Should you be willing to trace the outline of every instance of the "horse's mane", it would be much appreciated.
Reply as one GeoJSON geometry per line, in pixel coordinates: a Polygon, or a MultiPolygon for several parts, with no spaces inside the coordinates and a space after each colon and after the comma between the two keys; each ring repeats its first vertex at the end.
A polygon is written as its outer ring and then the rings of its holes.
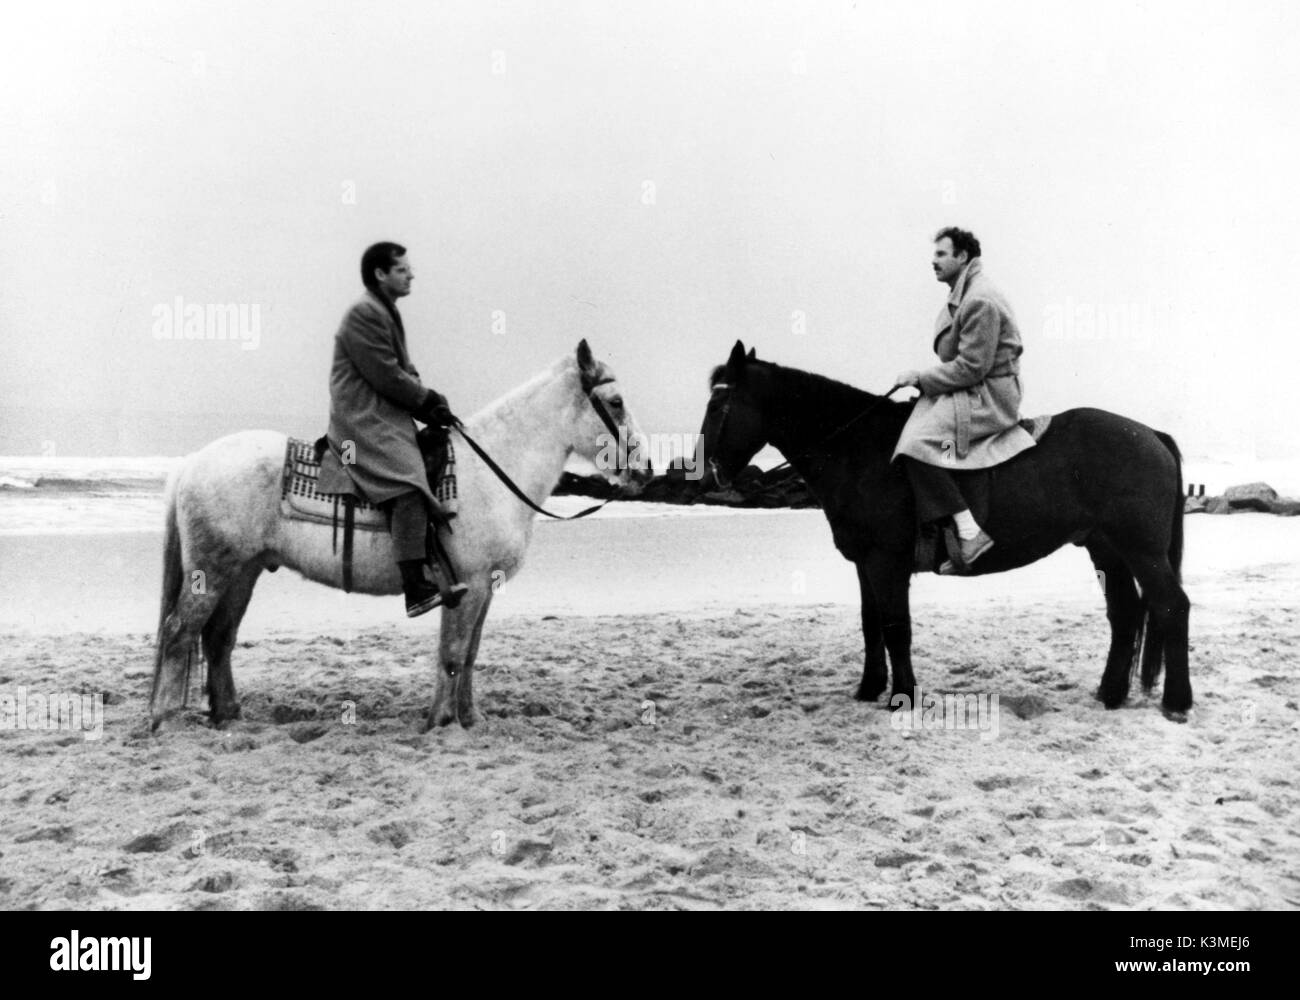
{"type": "MultiPolygon", "coordinates": [[[[475,423],[498,416],[514,409],[518,401],[530,395],[538,386],[570,371],[576,371],[576,364],[572,353],[567,353],[557,359],[549,366],[485,405],[471,415],[466,421],[475,423]]],[[[603,378],[612,375],[607,365],[597,360],[596,377],[603,378]]]]}
{"type": "MultiPolygon", "coordinates": [[[[746,359],[746,380],[756,377],[767,382],[767,388],[761,391],[766,406],[778,409],[786,420],[799,413],[800,433],[820,440],[850,425],[855,425],[844,441],[878,441],[891,448],[913,407],[913,402],[888,399],[825,376],[750,357],[746,359]]],[[[725,377],[726,364],[714,369],[710,377],[710,387],[717,387],[725,377]]]]}
{"type": "MultiPolygon", "coordinates": [[[[858,412],[878,396],[866,391],[822,375],[751,357],[745,362],[749,366],[758,366],[785,387],[793,390],[797,395],[814,397],[822,400],[826,408],[837,412],[841,410],[858,412]]],[[[709,383],[712,389],[724,378],[727,365],[716,366],[711,373],[709,383]]]]}

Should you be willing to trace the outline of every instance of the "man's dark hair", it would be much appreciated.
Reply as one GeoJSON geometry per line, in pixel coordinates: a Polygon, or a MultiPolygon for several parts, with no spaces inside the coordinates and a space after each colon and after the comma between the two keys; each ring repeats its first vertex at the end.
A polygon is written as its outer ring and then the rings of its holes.
{"type": "Polygon", "coordinates": [[[397,258],[406,254],[406,248],[396,243],[390,242],[379,242],[366,249],[361,259],[361,274],[364,286],[372,291],[378,290],[374,272],[377,268],[386,272],[394,266],[397,258]]]}
{"type": "Polygon", "coordinates": [[[951,239],[954,255],[964,252],[968,253],[968,259],[973,260],[980,257],[981,253],[980,243],[973,233],[956,227],[946,227],[938,232],[934,238],[936,243],[945,237],[951,239]]]}

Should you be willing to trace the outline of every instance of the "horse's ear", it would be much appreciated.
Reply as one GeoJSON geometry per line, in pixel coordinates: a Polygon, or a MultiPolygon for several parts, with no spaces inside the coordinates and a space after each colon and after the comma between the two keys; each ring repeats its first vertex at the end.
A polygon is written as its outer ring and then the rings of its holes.
{"type": "Polygon", "coordinates": [[[735,344],[726,364],[727,377],[730,382],[738,384],[744,381],[747,358],[743,342],[738,339],[735,344]]]}
{"type": "Polygon", "coordinates": [[[595,361],[588,344],[584,337],[577,346],[576,354],[577,362],[580,372],[589,375],[593,373],[595,366],[595,361]]]}
{"type": "Polygon", "coordinates": [[[747,359],[752,360],[756,360],[756,349],[751,347],[747,355],[747,359]]]}

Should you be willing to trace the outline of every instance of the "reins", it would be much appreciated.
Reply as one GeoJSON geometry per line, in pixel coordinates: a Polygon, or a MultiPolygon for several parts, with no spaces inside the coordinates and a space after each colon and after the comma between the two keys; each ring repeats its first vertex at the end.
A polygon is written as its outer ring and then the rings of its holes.
{"type": "MultiPolygon", "coordinates": [[[[565,516],[554,514],[544,509],[529,498],[471,436],[467,433],[463,425],[458,424],[457,429],[464,439],[489,468],[514,495],[534,511],[550,518],[563,521],[583,518],[600,510],[615,498],[611,497],[599,504],[583,510],[573,515],[565,516]]],[[[594,393],[594,388],[614,380],[608,378],[591,382],[585,374],[582,377],[582,385],[587,397],[604,423],[616,440],[620,438],[618,428],[601,401],[594,393]]]]}

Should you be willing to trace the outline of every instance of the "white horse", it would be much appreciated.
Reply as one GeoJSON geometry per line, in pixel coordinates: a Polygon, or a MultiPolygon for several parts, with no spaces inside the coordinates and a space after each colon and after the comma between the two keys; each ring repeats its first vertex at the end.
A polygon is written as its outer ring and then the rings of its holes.
{"type": "MultiPolygon", "coordinates": [[[[200,640],[208,665],[208,693],[211,718],[217,724],[240,715],[229,660],[258,575],[285,565],[311,580],[339,587],[339,557],[334,553],[331,526],[281,517],[281,487],[287,436],[273,431],[246,431],[227,436],[186,457],[167,482],[163,586],[151,707],[153,728],[184,703],[191,654],[200,640]]],[[[596,464],[607,480],[635,493],[653,474],[641,449],[625,443],[642,441],[640,429],[624,402],[612,372],[594,359],[584,339],[576,351],[467,420],[464,428],[535,503],[542,504],[557,486],[568,458],[576,452],[596,464]],[[596,409],[598,399],[625,440],[618,462],[608,462],[610,430],[596,409]]],[[[535,513],[510,492],[455,431],[459,508],[444,545],[468,590],[454,611],[443,607],[436,688],[425,729],[457,720],[466,728],[474,723],[472,678],[481,632],[495,586],[519,572],[532,532],[535,513]]],[[[353,589],[366,594],[395,595],[403,591],[388,532],[356,531],[353,558],[353,589]]]]}

